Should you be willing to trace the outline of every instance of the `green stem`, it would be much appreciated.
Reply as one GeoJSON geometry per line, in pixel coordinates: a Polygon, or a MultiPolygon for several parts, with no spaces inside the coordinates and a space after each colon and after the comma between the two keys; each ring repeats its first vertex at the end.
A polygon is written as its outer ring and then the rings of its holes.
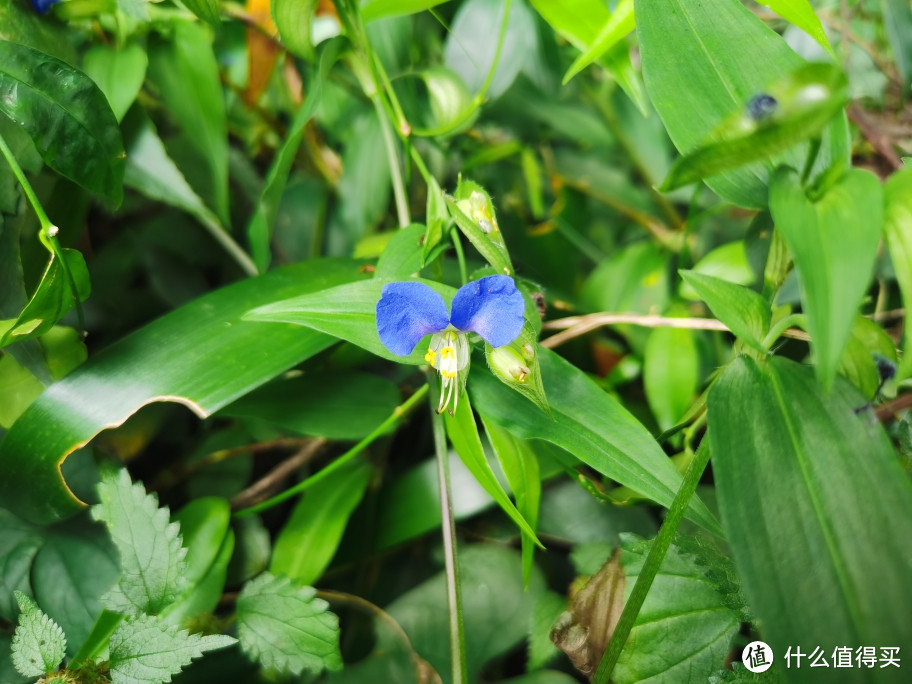
{"type": "Polygon", "coordinates": [[[108,646],[111,634],[124,619],[125,615],[107,610],[103,610],[97,619],[90,634],[83,643],[71,663],[92,662],[102,654],[108,646]]]}
{"type": "Polygon", "coordinates": [[[459,577],[454,519],[451,496],[451,483],[448,452],[446,442],[445,428],[442,415],[438,414],[431,403],[431,415],[435,448],[438,466],[438,477],[442,522],[442,531],[445,560],[448,611],[449,615],[449,636],[453,684],[467,684],[466,656],[460,582],[459,577]]]}
{"type": "Polygon", "coordinates": [[[501,23],[496,50],[490,68],[485,80],[475,98],[476,103],[480,105],[483,101],[492,82],[498,65],[502,50],[508,25],[511,7],[511,0],[505,0],[503,19],[501,23]]]}
{"type": "Polygon", "coordinates": [[[771,327],[770,330],[761,343],[764,348],[768,350],[785,331],[792,327],[799,327],[806,330],[806,316],[802,314],[792,314],[783,318],[771,327]]]}
{"type": "Polygon", "coordinates": [[[683,519],[697,485],[708,463],[710,455],[708,438],[705,434],[703,439],[685,474],[682,484],[675,497],[667,515],[649,551],[607,648],[592,680],[593,684],[608,684],[613,670],[632,629],[643,603],[683,519]]]}
{"type": "Polygon", "coordinates": [[[398,157],[393,137],[390,131],[390,123],[387,119],[379,94],[375,94],[372,98],[380,124],[386,149],[391,175],[391,180],[397,212],[399,227],[405,227],[411,223],[410,215],[398,157]]]}
{"type": "Polygon", "coordinates": [[[6,159],[22,188],[40,223],[39,236],[40,241],[57,260],[67,280],[77,312],[79,330],[85,330],[84,315],[76,284],[63,253],[62,248],[56,236],[60,229],[51,222],[26,176],[2,135],[0,135],[0,151],[6,159]]]}
{"type": "Polygon", "coordinates": [[[234,512],[234,517],[239,518],[246,517],[261,512],[297,495],[328,477],[359,455],[372,443],[377,439],[388,432],[393,426],[407,416],[410,412],[428,393],[429,387],[426,383],[402,404],[396,408],[384,422],[344,454],[318,472],[277,495],[255,505],[234,512]]]}
{"type": "Polygon", "coordinates": [[[461,284],[465,285],[468,281],[467,270],[464,252],[459,235],[459,230],[455,227],[451,229],[450,233],[456,254],[460,272],[461,284]]]}
{"type": "Polygon", "coordinates": [[[818,136],[811,139],[807,157],[801,175],[801,184],[805,185],[807,182],[821,147],[821,138],[818,136]]]}

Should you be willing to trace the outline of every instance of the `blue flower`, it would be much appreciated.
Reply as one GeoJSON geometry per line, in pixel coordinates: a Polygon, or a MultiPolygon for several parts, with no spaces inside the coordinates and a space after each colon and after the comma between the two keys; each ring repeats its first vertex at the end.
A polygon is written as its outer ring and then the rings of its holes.
{"type": "Polygon", "coordinates": [[[52,5],[60,1],[58,0],[32,0],[32,4],[33,8],[36,12],[43,13],[47,13],[50,9],[52,5]]]}
{"type": "Polygon", "coordinates": [[[458,400],[459,385],[463,384],[469,360],[469,349],[466,337],[468,332],[474,332],[494,348],[509,344],[518,337],[523,327],[524,301],[512,278],[502,275],[493,275],[465,285],[459,289],[453,299],[450,314],[442,297],[425,284],[417,282],[399,282],[387,284],[376,307],[376,321],[380,340],[390,352],[402,356],[410,355],[420,340],[428,334],[433,334],[425,359],[442,377],[442,391],[437,412],[445,410],[452,399],[454,411],[458,400]]]}

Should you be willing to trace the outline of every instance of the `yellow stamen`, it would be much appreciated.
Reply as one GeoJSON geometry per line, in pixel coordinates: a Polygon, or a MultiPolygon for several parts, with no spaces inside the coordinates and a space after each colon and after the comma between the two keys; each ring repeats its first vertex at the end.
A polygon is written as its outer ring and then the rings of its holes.
{"type": "Polygon", "coordinates": [[[436,353],[433,349],[428,349],[428,350],[424,357],[424,360],[433,367],[435,367],[436,353]]]}

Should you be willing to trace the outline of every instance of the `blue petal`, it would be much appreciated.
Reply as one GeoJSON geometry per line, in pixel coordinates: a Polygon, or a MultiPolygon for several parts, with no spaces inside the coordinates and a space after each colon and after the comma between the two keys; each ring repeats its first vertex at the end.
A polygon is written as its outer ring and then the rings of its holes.
{"type": "Polygon", "coordinates": [[[447,309],[441,296],[425,284],[417,282],[398,282],[385,285],[376,307],[376,320],[378,332],[381,341],[391,353],[403,356],[409,355],[421,339],[428,334],[438,332],[448,326],[449,320],[447,309]]]}
{"type": "Polygon", "coordinates": [[[467,284],[459,289],[452,302],[452,324],[461,331],[474,331],[494,348],[508,344],[518,337],[523,327],[524,301],[512,278],[502,275],[493,275],[467,284]]]}
{"type": "Polygon", "coordinates": [[[32,0],[32,4],[33,8],[36,12],[43,13],[47,13],[50,9],[52,5],[57,3],[60,0],[32,0]]]}

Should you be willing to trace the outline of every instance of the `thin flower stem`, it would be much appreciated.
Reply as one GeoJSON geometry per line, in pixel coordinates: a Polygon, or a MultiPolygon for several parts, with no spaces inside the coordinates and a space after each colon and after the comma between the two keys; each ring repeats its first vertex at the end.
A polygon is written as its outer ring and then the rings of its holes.
{"type": "Polygon", "coordinates": [[[443,417],[437,413],[431,403],[431,415],[435,448],[438,466],[438,477],[442,522],[442,530],[447,590],[447,599],[449,618],[449,637],[453,684],[467,684],[466,655],[460,581],[458,567],[454,517],[451,496],[451,484],[448,455],[443,417]]]}
{"type": "Polygon", "coordinates": [[[261,512],[297,495],[321,481],[335,472],[364,451],[367,447],[377,439],[388,432],[393,426],[407,416],[410,412],[428,393],[428,384],[421,387],[408,399],[391,413],[384,422],[344,454],[315,474],[275,496],[255,505],[234,512],[233,516],[237,518],[246,517],[261,512]]]}
{"type": "Polygon", "coordinates": [[[793,327],[806,328],[806,317],[802,314],[793,314],[785,317],[772,326],[770,330],[762,342],[762,346],[769,350],[780,336],[787,336],[800,339],[807,338],[806,333],[799,337],[793,334],[786,334],[792,331],[788,330],[793,327]]]}
{"type": "Polygon", "coordinates": [[[391,180],[397,212],[397,216],[400,227],[408,226],[411,222],[408,204],[398,156],[393,137],[390,131],[390,123],[387,118],[386,113],[382,105],[380,94],[375,94],[372,98],[380,124],[386,149],[391,175],[391,180]]]}
{"type": "Polygon", "coordinates": [[[593,684],[608,684],[613,670],[633,627],[638,614],[676,534],[696,488],[708,463],[710,455],[708,438],[705,434],[703,439],[685,474],[683,481],[672,503],[668,513],[649,551],[609,643],[592,680],[593,684]]]}

